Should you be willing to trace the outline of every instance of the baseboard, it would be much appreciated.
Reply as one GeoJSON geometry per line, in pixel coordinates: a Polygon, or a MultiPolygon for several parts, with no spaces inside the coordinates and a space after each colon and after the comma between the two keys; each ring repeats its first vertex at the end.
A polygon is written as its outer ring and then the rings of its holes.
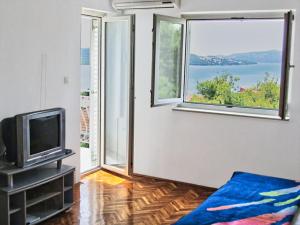
{"type": "Polygon", "coordinates": [[[163,178],[153,176],[145,175],[137,173],[133,173],[133,176],[143,177],[147,178],[160,180],[168,182],[172,182],[185,185],[188,185],[196,187],[202,188],[209,191],[216,191],[217,189],[218,188],[209,187],[201,185],[197,185],[197,184],[190,183],[174,180],[163,178]]]}
{"type": "Polygon", "coordinates": [[[208,191],[216,191],[217,189],[218,188],[209,187],[201,185],[190,183],[174,180],[163,178],[153,176],[145,175],[137,173],[132,173],[132,175],[131,176],[127,176],[108,170],[104,168],[99,167],[95,169],[87,172],[81,175],[81,179],[82,179],[87,176],[97,172],[101,170],[111,174],[125,179],[132,180],[135,178],[133,177],[140,177],[154,179],[168,182],[172,182],[185,185],[188,185],[204,189],[208,191]]]}

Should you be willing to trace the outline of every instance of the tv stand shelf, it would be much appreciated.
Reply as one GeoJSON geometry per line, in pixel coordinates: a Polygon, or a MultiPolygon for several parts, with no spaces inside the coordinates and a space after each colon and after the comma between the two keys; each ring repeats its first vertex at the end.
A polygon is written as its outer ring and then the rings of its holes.
{"type": "Polygon", "coordinates": [[[75,154],[71,151],[68,153],[62,154],[61,156],[53,158],[54,159],[47,160],[28,167],[22,168],[15,167],[14,165],[8,165],[1,169],[0,170],[0,177],[3,176],[7,177],[5,178],[6,182],[3,183],[2,184],[0,180],[0,185],[12,187],[14,186],[14,175],[15,175],[26,172],[26,171],[30,171],[36,168],[55,162],[57,162],[57,166],[58,170],[60,168],[62,164],[62,160],[75,154]]]}
{"type": "Polygon", "coordinates": [[[74,174],[75,168],[71,166],[61,164],[59,168],[55,162],[61,160],[74,154],[73,152],[54,159],[31,166],[27,168],[7,168],[0,170],[0,225],[32,225],[37,224],[47,219],[72,207],[73,203],[73,194],[74,174]],[[9,176],[13,177],[13,186],[6,185],[9,176]]]}

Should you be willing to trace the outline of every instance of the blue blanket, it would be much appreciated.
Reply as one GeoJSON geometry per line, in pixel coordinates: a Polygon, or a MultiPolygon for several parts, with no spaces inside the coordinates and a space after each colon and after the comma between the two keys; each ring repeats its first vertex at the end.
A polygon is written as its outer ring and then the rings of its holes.
{"type": "Polygon", "coordinates": [[[239,172],[235,172],[230,180],[222,187],[205,201],[205,202],[192,212],[179,220],[175,225],[260,225],[289,225],[291,222],[300,204],[300,182],[284,179],[239,172]]]}

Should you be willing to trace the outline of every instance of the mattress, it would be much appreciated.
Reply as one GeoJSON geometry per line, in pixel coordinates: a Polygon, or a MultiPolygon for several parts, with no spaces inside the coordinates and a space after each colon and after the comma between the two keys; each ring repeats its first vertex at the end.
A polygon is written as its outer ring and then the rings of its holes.
{"type": "Polygon", "coordinates": [[[192,212],[179,220],[175,225],[261,225],[300,225],[300,182],[279,178],[265,176],[241,172],[235,172],[232,177],[228,182],[212,195],[196,209],[192,212]]]}

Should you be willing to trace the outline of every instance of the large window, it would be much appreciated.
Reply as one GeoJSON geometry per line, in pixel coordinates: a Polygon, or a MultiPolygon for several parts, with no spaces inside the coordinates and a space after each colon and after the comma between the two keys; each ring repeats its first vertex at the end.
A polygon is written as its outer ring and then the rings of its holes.
{"type": "MultiPolygon", "coordinates": [[[[208,110],[257,114],[285,118],[287,114],[287,98],[288,78],[290,62],[290,44],[292,13],[262,17],[232,18],[192,18],[186,20],[187,28],[187,33],[185,45],[186,49],[184,79],[183,100],[181,106],[208,110]]],[[[181,80],[178,70],[174,74],[174,66],[180,67],[179,62],[171,61],[175,59],[174,54],[181,58],[182,52],[176,52],[180,43],[175,44],[170,37],[173,33],[166,29],[162,29],[164,23],[171,25],[170,19],[166,21],[160,21],[160,29],[156,30],[156,36],[160,36],[159,46],[156,44],[156,55],[165,55],[164,59],[155,57],[155,67],[164,68],[162,74],[153,74],[159,87],[158,93],[154,91],[154,96],[160,96],[167,93],[178,93],[180,85],[176,82],[181,80]],[[161,79],[166,77],[171,78],[178,77],[176,81],[172,79],[161,79]],[[166,81],[170,81],[174,85],[169,85],[166,81]],[[167,54],[173,50],[173,54],[167,54]]]]}

